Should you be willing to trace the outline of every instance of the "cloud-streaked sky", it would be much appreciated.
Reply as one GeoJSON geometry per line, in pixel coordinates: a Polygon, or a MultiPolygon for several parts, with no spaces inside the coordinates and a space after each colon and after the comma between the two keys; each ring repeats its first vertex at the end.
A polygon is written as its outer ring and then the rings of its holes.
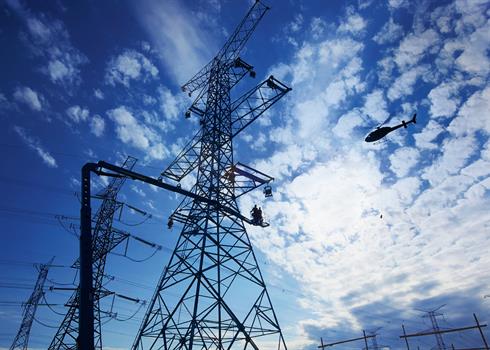
{"type": "MultiPolygon", "coordinates": [[[[294,90],[236,138],[234,158],[274,177],[274,198],[265,200],[259,190],[239,201],[244,214],[257,202],[264,210],[270,228],[247,227],[289,349],[315,349],[321,336],[326,343],[362,335],[362,330],[378,331],[378,344],[400,349],[406,345],[399,339],[402,322],[410,333],[431,329],[430,321],[418,309],[430,310],[443,304],[440,328],[472,325],[474,312],[482,323],[490,321],[490,255],[490,1],[484,0],[423,1],[391,0],[321,1],[269,0],[270,9],[240,56],[257,71],[257,80],[245,79],[242,89],[247,89],[272,74],[294,90]],[[391,126],[409,118],[417,111],[417,124],[395,131],[379,144],[364,143],[365,135],[383,122],[391,126]]],[[[71,231],[79,210],[77,195],[81,166],[88,161],[121,162],[128,154],[138,158],[137,170],[156,178],[198,129],[198,120],[183,118],[190,99],[179,88],[210,60],[249,8],[250,1],[211,0],[114,2],[43,2],[8,0],[0,5],[0,101],[2,168],[1,173],[0,348],[8,348],[21,321],[21,302],[27,299],[37,276],[31,262],[44,262],[56,255],[55,264],[69,266],[77,257],[77,240],[71,231]]],[[[116,277],[107,284],[112,291],[148,300],[179,234],[178,224],[171,232],[165,228],[166,219],[181,198],[128,181],[120,199],[154,215],[149,221],[127,209],[115,225],[165,247],[141,264],[122,257],[124,246],[108,257],[107,274],[116,277]]],[[[145,307],[124,323],[140,306],[116,298],[113,311],[119,314],[103,326],[105,348],[128,349],[134,338],[145,307]]],[[[53,310],[41,306],[31,334],[31,348],[45,348],[50,343],[70,292],[53,290],[45,295],[53,310]]],[[[73,283],[78,277],[72,268],[51,268],[47,286],[73,283]]],[[[444,338],[458,348],[482,346],[476,331],[444,338]]],[[[131,240],[128,250],[130,259],[142,260],[154,251],[131,240]]],[[[413,341],[423,349],[436,346],[434,337],[413,341]]],[[[100,190],[107,182],[96,178],[92,186],[100,190]]],[[[350,345],[344,349],[363,348],[363,343],[350,345]]],[[[181,186],[193,186],[190,177],[181,186]]],[[[111,299],[102,306],[109,311],[111,299]]]]}

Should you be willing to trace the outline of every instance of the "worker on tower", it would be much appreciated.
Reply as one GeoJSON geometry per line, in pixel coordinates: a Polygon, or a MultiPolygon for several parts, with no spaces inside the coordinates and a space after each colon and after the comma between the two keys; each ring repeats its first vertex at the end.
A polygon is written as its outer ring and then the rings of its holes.
{"type": "Polygon", "coordinates": [[[251,211],[252,219],[252,224],[257,225],[258,225],[261,215],[261,213],[258,208],[255,204],[251,211]]]}
{"type": "Polygon", "coordinates": [[[262,226],[263,224],[263,219],[262,210],[260,206],[258,209],[258,215],[257,213],[258,220],[258,224],[262,226]]]}
{"type": "Polygon", "coordinates": [[[172,217],[173,216],[170,216],[167,223],[168,227],[168,229],[172,229],[174,223],[172,217]]]}

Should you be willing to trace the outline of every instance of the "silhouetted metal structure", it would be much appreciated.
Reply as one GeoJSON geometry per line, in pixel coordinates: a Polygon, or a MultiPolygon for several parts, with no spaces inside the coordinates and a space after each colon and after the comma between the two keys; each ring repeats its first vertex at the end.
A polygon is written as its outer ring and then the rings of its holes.
{"type": "MultiPolygon", "coordinates": [[[[123,203],[117,201],[117,196],[126,179],[125,177],[116,177],[111,179],[107,187],[95,196],[103,201],[92,221],[94,225],[92,240],[92,270],[92,276],[86,279],[92,280],[91,291],[87,291],[85,298],[89,300],[90,308],[84,310],[89,317],[88,321],[84,320],[80,307],[82,297],[80,288],[76,289],[66,304],[67,312],[50,345],[48,350],[71,349],[76,349],[80,347],[78,337],[80,325],[94,329],[89,332],[94,337],[92,342],[96,349],[102,349],[100,299],[112,293],[103,287],[105,265],[107,254],[122,242],[129,237],[128,233],[112,228],[115,213],[122,208],[123,203]]],[[[122,167],[129,170],[133,168],[138,159],[128,156],[122,167]]],[[[74,267],[79,268],[81,263],[80,259],[74,263],[74,267]]],[[[81,283],[84,277],[81,271],[80,275],[81,283]]]]}
{"type": "Polygon", "coordinates": [[[387,348],[387,346],[379,345],[377,339],[378,331],[382,328],[380,327],[376,328],[376,329],[368,331],[368,333],[370,336],[374,336],[371,339],[371,346],[373,350],[379,350],[383,348],[387,348]]]}
{"type": "Polygon", "coordinates": [[[49,268],[54,258],[53,258],[46,264],[40,264],[38,277],[33,291],[28,301],[24,304],[23,317],[21,325],[17,334],[9,350],[20,350],[18,349],[27,350],[28,348],[29,336],[32,325],[39,302],[43,296],[44,291],[43,290],[44,284],[46,280],[49,268]]]}
{"type": "Polygon", "coordinates": [[[362,340],[364,341],[365,347],[364,349],[369,350],[367,340],[371,338],[375,338],[376,336],[375,334],[367,335],[366,334],[365,330],[363,330],[363,337],[353,338],[345,340],[338,341],[331,343],[326,343],[326,345],[323,341],[323,338],[320,338],[320,345],[316,348],[323,349],[337,345],[342,344],[359,341],[362,340]]]}
{"type": "Polygon", "coordinates": [[[255,76],[254,68],[237,56],[268,9],[265,5],[257,1],[251,8],[224,46],[213,59],[181,89],[190,95],[197,94],[195,101],[186,113],[186,118],[196,114],[200,119],[200,129],[161,176],[178,182],[195,170],[197,180],[191,191],[193,195],[186,197],[172,215],[173,221],[183,223],[183,228],[169,263],[163,272],[133,345],[133,349],[257,349],[266,347],[286,350],[286,345],[243,222],[251,223],[239,213],[236,198],[253,189],[269,183],[272,178],[233,160],[233,138],[287,93],[291,90],[272,76],[232,101],[231,90],[246,75],[255,76]]]}
{"type": "MultiPolygon", "coordinates": [[[[458,332],[476,329],[478,329],[480,335],[482,339],[483,345],[484,347],[473,349],[489,350],[489,346],[482,330],[482,329],[488,326],[485,324],[480,324],[476,314],[473,313],[473,317],[475,321],[476,325],[474,326],[468,326],[456,328],[448,329],[441,330],[438,325],[435,317],[443,314],[435,312],[440,309],[443,305],[438,308],[434,310],[428,311],[423,311],[427,313],[427,317],[434,318],[436,322],[432,322],[432,329],[429,331],[415,333],[411,334],[407,334],[403,324],[402,327],[403,335],[399,337],[405,340],[407,350],[411,350],[408,342],[408,338],[420,337],[433,335],[436,336],[438,349],[441,345],[445,347],[445,343],[442,339],[442,334],[458,332]]],[[[453,343],[450,349],[455,349],[453,343]]],[[[469,350],[469,348],[464,349],[469,350]]]]}
{"type": "Polygon", "coordinates": [[[446,346],[441,333],[440,330],[437,320],[436,316],[441,316],[444,314],[437,312],[437,311],[446,305],[442,305],[437,308],[433,310],[426,311],[422,310],[418,310],[426,313],[427,314],[421,317],[425,318],[429,318],[431,322],[432,326],[432,331],[436,339],[437,347],[438,350],[446,350],[446,346]]]}

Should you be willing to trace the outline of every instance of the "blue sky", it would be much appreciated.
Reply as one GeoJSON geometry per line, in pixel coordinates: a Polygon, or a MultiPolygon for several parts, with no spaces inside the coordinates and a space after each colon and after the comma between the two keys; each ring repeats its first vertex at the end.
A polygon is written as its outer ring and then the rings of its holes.
{"type": "MultiPolygon", "coordinates": [[[[439,318],[441,328],[470,325],[473,311],[486,323],[490,309],[489,293],[490,190],[490,2],[479,0],[455,1],[362,0],[356,1],[269,1],[270,9],[240,56],[257,70],[257,81],[246,80],[241,88],[248,88],[272,74],[294,90],[239,136],[235,143],[235,158],[275,177],[273,198],[266,201],[258,190],[239,202],[244,213],[255,203],[262,205],[270,228],[248,228],[289,348],[314,349],[321,338],[333,342],[381,327],[377,343],[399,349],[402,322],[410,333],[431,328],[418,309],[432,309],[444,304],[445,318],[439,318]],[[389,135],[384,143],[368,144],[363,141],[366,134],[389,117],[390,126],[410,117],[417,110],[418,123],[389,135]]],[[[32,262],[44,262],[55,256],[57,265],[69,266],[77,257],[77,239],[68,230],[75,220],[63,219],[64,229],[56,216],[77,217],[80,168],[87,161],[121,162],[128,154],[138,158],[137,170],[156,178],[198,128],[198,120],[182,117],[191,101],[178,88],[214,55],[249,7],[251,1],[199,0],[192,1],[78,2],[9,0],[0,4],[0,101],[2,168],[1,173],[0,348],[8,348],[20,323],[21,308],[17,303],[27,300],[37,275],[32,262]]],[[[126,209],[117,226],[165,247],[140,264],[114,254],[108,257],[107,273],[116,277],[107,287],[122,294],[148,300],[178,236],[179,226],[168,232],[165,219],[180,201],[177,196],[128,181],[119,198],[154,215],[140,226],[144,218],[126,209]]],[[[130,347],[145,308],[127,323],[108,318],[104,328],[104,347],[118,349],[130,347]]],[[[33,350],[47,347],[55,330],[35,322],[30,345],[33,350]]],[[[75,270],[63,267],[51,269],[47,286],[76,280],[75,270]]],[[[444,338],[457,347],[481,346],[476,332],[444,338]]],[[[47,326],[57,326],[63,317],[41,306],[37,318],[47,326]]],[[[46,298],[60,314],[69,292],[47,291],[46,298]]],[[[138,305],[117,299],[113,310],[123,319],[138,310],[138,305]]],[[[155,252],[131,240],[128,255],[142,260],[155,252]]],[[[432,337],[412,343],[428,349],[436,344],[432,337]]],[[[105,179],[94,179],[93,188],[102,189],[105,179]]],[[[344,349],[361,348],[364,344],[352,344],[344,349]]],[[[192,177],[181,184],[189,189],[192,177]]]]}

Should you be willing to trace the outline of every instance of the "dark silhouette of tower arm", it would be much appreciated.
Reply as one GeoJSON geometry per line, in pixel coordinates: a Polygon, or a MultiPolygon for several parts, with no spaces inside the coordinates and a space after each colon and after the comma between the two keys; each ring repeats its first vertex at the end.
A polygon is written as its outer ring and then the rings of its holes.
{"type": "Polygon", "coordinates": [[[365,335],[367,336],[363,337],[354,338],[346,340],[338,341],[333,343],[323,344],[323,342],[322,340],[322,344],[319,346],[316,347],[320,349],[324,349],[324,348],[336,345],[341,344],[353,342],[361,340],[363,340],[375,337],[375,335],[365,335]]]}
{"type": "Polygon", "coordinates": [[[160,179],[156,179],[109,163],[100,160],[98,163],[92,163],[94,167],[94,172],[102,176],[119,177],[124,177],[150,184],[170,191],[184,195],[200,202],[210,204],[232,216],[236,217],[250,224],[253,224],[249,218],[244,216],[236,210],[222,205],[219,201],[202,196],[188,190],[182,189],[181,187],[165,183],[160,179]],[[111,173],[104,172],[102,169],[110,170],[111,173]]]}
{"type": "Polygon", "coordinates": [[[403,338],[408,338],[415,337],[432,335],[448,333],[457,332],[467,330],[476,329],[480,327],[482,328],[488,326],[485,324],[481,324],[478,326],[472,326],[457,328],[453,329],[441,330],[426,332],[421,332],[410,334],[402,335],[398,337],[403,338]]]}
{"type": "Polygon", "coordinates": [[[269,8],[258,0],[257,0],[242,20],[228,40],[215,57],[207,64],[186,83],[182,87],[182,91],[187,92],[190,96],[194,91],[203,89],[208,84],[211,71],[216,62],[223,64],[232,62],[237,59],[240,52],[248,40],[258,24],[269,8]]]}
{"type": "Polygon", "coordinates": [[[234,137],[241,131],[254,121],[287,93],[293,89],[285,85],[272,76],[269,77],[269,78],[247,92],[232,103],[232,137],[234,137]]]}
{"type": "Polygon", "coordinates": [[[194,136],[184,147],[182,151],[178,154],[176,158],[161,174],[161,175],[176,181],[179,182],[186,176],[196,168],[198,162],[200,151],[200,142],[202,134],[200,129],[194,136]]]}

